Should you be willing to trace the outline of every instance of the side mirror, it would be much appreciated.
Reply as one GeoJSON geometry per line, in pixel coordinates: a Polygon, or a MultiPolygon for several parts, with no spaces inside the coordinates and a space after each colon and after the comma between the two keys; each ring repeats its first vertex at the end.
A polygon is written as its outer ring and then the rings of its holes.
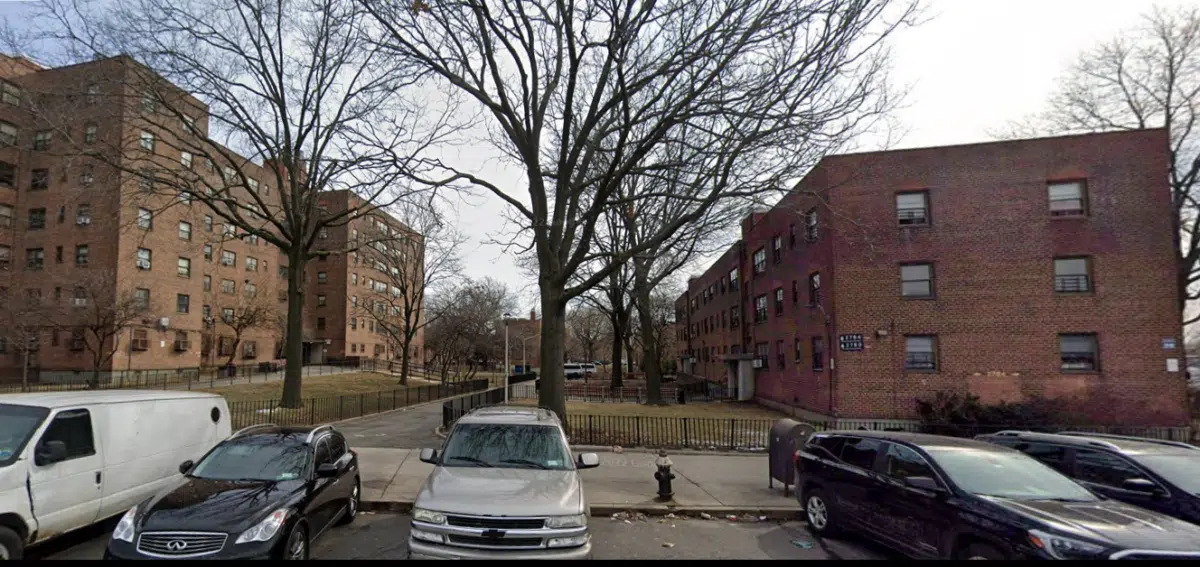
{"type": "Polygon", "coordinates": [[[1128,491],[1152,495],[1157,495],[1164,494],[1162,490],[1155,482],[1142,478],[1131,478],[1123,481],[1121,488],[1128,491]]]}
{"type": "Polygon", "coordinates": [[[67,451],[64,441],[51,440],[42,443],[35,453],[35,464],[39,466],[43,466],[52,464],[66,460],[67,456],[67,451]]]}
{"type": "Polygon", "coordinates": [[[944,493],[945,491],[937,482],[936,480],[930,477],[920,476],[911,476],[904,479],[905,486],[925,491],[937,493],[944,493]]]}
{"type": "Polygon", "coordinates": [[[437,450],[429,448],[425,448],[420,451],[419,457],[421,461],[427,463],[436,465],[438,461],[438,454],[437,450]]]}
{"type": "Polygon", "coordinates": [[[597,468],[600,464],[600,460],[597,454],[593,453],[581,453],[577,459],[577,468],[582,469],[597,468]]]}
{"type": "Polygon", "coordinates": [[[195,463],[191,460],[186,460],[179,465],[179,472],[182,474],[187,474],[191,470],[195,463]]]}
{"type": "Polygon", "coordinates": [[[339,470],[335,463],[323,463],[316,468],[316,476],[319,478],[332,478],[338,476],[339,470]]]}

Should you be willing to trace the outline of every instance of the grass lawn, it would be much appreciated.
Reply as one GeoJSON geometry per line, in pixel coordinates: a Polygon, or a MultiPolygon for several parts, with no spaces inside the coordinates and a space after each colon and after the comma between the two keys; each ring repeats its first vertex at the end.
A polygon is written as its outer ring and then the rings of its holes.
{"type": "MultiPolygon", "coordinates": [[[[392,390],[401,388],[398,377],[380,373],[368,372],[349,373],[321,376],[305,376],[302,382],[302,397],[306,399],[311,398],[323,398],[335,396],[392,390]]],[[[249,401],[278,400],[282,392],[283,380],[273,380],[268,382],[244,383],[201,390],[222,395],[231,403],[249,401]]],[[[432,384],[432,382],[410,378],[409,383],[410,387],[432,384]]]]}
{"type": "MultiPolygon", "coordinates": [[[[567,401],[567,415],[577,414],[615,416],[631,416],[677,418],[683,417],[696,418],[781,419],[788,415],[749,402],[700,402],[662,406],[652,406],[634,403],[595,403],[567,401]]],[[[511,402],[520,405],[537,405],[537,399],[524,399],[511,402]]]]}

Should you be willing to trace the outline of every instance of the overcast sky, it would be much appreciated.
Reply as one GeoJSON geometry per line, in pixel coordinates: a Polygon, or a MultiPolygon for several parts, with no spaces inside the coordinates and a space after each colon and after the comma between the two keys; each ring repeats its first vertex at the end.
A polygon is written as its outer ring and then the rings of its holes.
{"type": "MultiPolygon", "coordinates": [[[[1138,22],[1138,18],[1155,4],[1167,7],[1195,4],[1197,0],[947,0],[924,0],[928,21],[918,28],[906,30],[894,38],[894,80],[911,88],[910,95],[897,117],[906,134],[892,144],[894,149],[988,141],[988,131],[1040,109],[1054,87],[1057,79],[1080,52],[1138,22]]],[[[537,306],[536,283],[516,267],[513,257],[489,240],[503,239],[506,227],[502,212],[505,206],[496,196],[480,195],[458,202],[455,213],[459,226],[471,239],[464,251],[469,276],[497,278],[522,295],[523,312],[537,306]]],[[[485,176],[519,182],[516,175],[499,174],[489,163],[490,150],[483,148],[459,148],[456,157],[474,162],[485,176]]],[[[12,14],[15,2],[0,1],[0,13],[12,14]]],[[[865,141],[862,149],[876,149],[881,142],[865,141]]],[[[700,262],[693,271],[702,270],[706,262],[700,262]]],[[[679,275],[679,280],[687,279],[688,271],[679,275]]]]}

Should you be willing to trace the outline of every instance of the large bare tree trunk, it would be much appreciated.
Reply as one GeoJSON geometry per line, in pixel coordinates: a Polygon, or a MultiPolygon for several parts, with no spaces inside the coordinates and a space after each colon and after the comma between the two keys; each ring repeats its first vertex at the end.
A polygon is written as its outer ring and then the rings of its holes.
{"type": "Polygon", "coordinates": [[[407,337],[406,336],[402,349],[401,372],[400,385],[407,386],[410,369],[410,357],[409,350],[412,339],[407,337]]]}
{"type": "Polygon", "coordinates": [[[566,303],[562,298],[561,290],[547,289],[553,285],[542,281],[541,299],[543,315],[540,352],[542,369],[539,378],[539,405],[555,412],[565,425],[566,419],[564,364],[565,360],[566,303]]]}
{"type": "Polygon", "coordinates": [[[286,408],[301,408],[303,356],[303,327],[302,323],[303,277],[306,261],[306,254],[301,250],[294,250],[289,255],[287,328],[285,340],[286,362],[282,396],[280,406],[286,408]]]}
{"type": "MultiPolygon", "coordinates": [[[[661,389],[662,382],[661,370],[654,338],[654,313],[651,305],[649,283],[643,269],[635,268],[634,305],[638,313],[639,330],[642,346],[642,366],[645,373],[647,404],[654,405],[663,405],[661,389]]],[[[635,266],[639,266],[645,262],[635,260],[635,266]]]]}

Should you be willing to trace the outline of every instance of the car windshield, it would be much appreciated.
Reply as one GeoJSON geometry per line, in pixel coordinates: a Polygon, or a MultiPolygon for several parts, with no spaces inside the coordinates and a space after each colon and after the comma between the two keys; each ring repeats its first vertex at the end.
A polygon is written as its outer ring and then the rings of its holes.
{"type": "Polygon", "coordinates": [[[573,466],[558,428],[544,425],[504,424],[468,424],[456,425],[452,434],[447,441],[440,461],[443,466],[529,468],[555,470],[572,470],[573,466]]]}
{"type": "Polygon", "coordinates": [[[1138,461],[1152,471],[1183,490],[1192,494],[1200,495],[1200,451],[1196,451],[1195,454],[1179,454],[1145,455],[1138,457],[1138,461]]]}
{"type": "Polygon", "coordinates": [[[192,471],[189,476],[200,479],[217,480],[281,481],[300,479],[304,476],[309,459],[310,451],[308,446],[285,436],[262,436],[222,444],[213,449],[192,471]]]}
{"type": "Polygon", "coordinates": [[[981,450],[966,448],[932,447],[925,450],[957,486],[972,494],[1018,500],[1048,500],[1089,502],[1099,500],[1084,487],[1033,458],[1016,451],[992,450],[981,450]]]}
{"type": "Polygon", "coordinates": [[[8,466],[17,460],[32,435],[49,413],[49,409],[38,407],[4,404],[0,404],[0,467],[8,466]]]}

